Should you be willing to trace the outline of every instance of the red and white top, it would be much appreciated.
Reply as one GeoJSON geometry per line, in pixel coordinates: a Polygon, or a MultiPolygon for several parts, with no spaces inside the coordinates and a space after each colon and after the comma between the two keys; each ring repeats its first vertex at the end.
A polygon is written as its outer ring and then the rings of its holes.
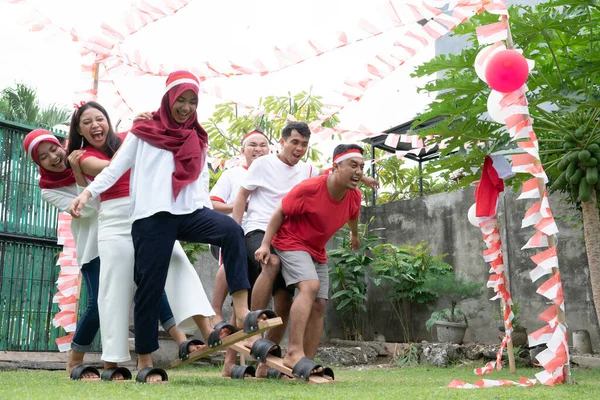
{"type": "Polygon", "coordinates": [[[248,190],[252,191],[248,204],[246,225],[243,232],[246,234],[255,230],[261,230],[265,231],[271,216],[283,197],[296,185],[306,179],[319,175],[319,168],[314,167],[301,161],[293,166],[289,166],[279,159],[276,154],[270,154],[254,160],[249,169],[247,178],[241,186],[248,190]]]}
{"type": "Polygon", "coordinates": [[[282,208],[285,215],[284,221],[273,239],[272,244],[277,249],[286,251],[295,250],[307,251],[316,261],[323,264],[327,263],[326,244],[333,235],[350,220],[357,220],[360,214],[361,198],[361,192],[357,189],[347,191],[345,196],[341,201],[333,200],[327,188],[327,174],[315,178],[309,179],[295,186],[282,200],[282,208]]]}
{"type": "MultiPolygon", "coordinates": [[[[120,177],[111,187],[100,195],[100,200],[104,201],[126,197],[130,196],[130,171],[128,170],[125,174],[120,177]]],[[[87,158],[91,157],[95,157],[102,160],[111,161],[109,157],[100,151],[91,148],[87,149],[87,147],[85,153],[81,157],[81,161],[87,158]]],[[[95,177],[87,175],[84,176],[90,180],[90,181],[94,181],[95,177]]]]}
{"type": "MultiPolygon", "coordinates": [[[[243,182],[246,180],[248,173],[247,167],[239,166],[225,170],[221,175],[219,179],[210,191],[210,200],[220,202],[226,204],[233,204],[235,201],[240,188],[243,182]]],[[[242,221],[242,227],[245,228],[247,215],[245,212],[242,221]]]]}

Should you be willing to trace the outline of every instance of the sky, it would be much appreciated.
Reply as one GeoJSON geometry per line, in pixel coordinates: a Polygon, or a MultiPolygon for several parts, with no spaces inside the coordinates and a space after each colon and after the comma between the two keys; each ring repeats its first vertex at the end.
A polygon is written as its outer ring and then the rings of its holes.
{"type": "MultiPolygon", "coordinates": [[[[402,28],[388,29],[389,21],[382,17],[384,0],[305,0],[301,2],[286,0],[243,1],[239,0],[200,1],[195,0],[175,14],[147,26],[123,42],[122,49],[127,52],[137,51],[152,63],[188,69],[205,61],[218,66],[227,65],[228,61],[250,66],[253,60],[258,59],[275,66],[274,48],[303,44],[310,40],[326,44],[340,32],[345,32],[350,40],[364,34],[357,26],[361,18],[384,31],[382,35],[335,50],[282,70],[262,77],[257,75],[209,79],[201,84],[211,94],[218,88],[222,94],[221,99],[211,95],[201,95],[198,113],[201,121],[209,119],[216,104],[231,100],[250,105],[257,105],[261,96],[295,93],[305,90],[321,96],[325,103],[341,104],[344,79],[356,80],[367,78],[366,65],[377,55],[386,55],[393,51],[393,44],[403,32],[402,28]]],[[[121,26],[120,16],[131,1],[113,0],[94,1],[86,0],[31,0],[15,4],[0,0],[0,37],[4,38],[0,59],[0,88],[22,82],[37,88],[39,98],[43,104],[58,103],[73,107],[73,94],[81,85],[79,47],[59,28],[30,33],[22,21],[26,11],[31,4],[58,27],[68,30],[74,28],[82,35],[99,34],[102,21],[114,26],[121,26]]],[[[417,93],[417,86],[423,86],[428,79],[420,80],[409,78],[414,66],[427,60],[434,54],[434,47],[424,49],[413,61],[398,68],[382,80],[370,87],[360,101],[349,104],[339,115],[343,129],[357,130],[361,124],[376,133],[409,120],[424,109],[431,97],[417,93]]],[[[122,95],[135,112],[154,110],[158,107],[164,86],[165,77],[143,77],[119,73],[111,76],[122,95]]],[[[103,95],[114,92],[112,86],[104,82],[100,87],[99,101],[108,109],[114,122],[118,119],[117,111],[112,108],[112,102],[103,103],[103,95]]]]}

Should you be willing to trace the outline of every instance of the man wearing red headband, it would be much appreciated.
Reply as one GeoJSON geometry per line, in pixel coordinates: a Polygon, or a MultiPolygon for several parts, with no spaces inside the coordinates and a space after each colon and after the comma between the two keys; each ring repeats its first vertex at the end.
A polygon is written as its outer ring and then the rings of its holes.
{"type": "Polygon", "coordinates": [[[255,259],[264,264],[272,257],[270,249],[272,244],[281,264],[281,271],[287,285],[295,285],[299,292],[294,301],[290,313],[290,338],[288,351],[283,361],[284,365],[293,369],[294,376],[307,380],[311,374],[323,375],[326,369],[312,361],[316,354],[322,333],[325,307],[328,298],[329,282],[325,244],[347,222],[351,230],[350,244],[353,250],[360,246],[358,235],[358,218],[360,213],[361,193],[357,187],[363,176],[364,163],[362,147],[356,145],[337,145],[333,155],[333,169],[332,174],[309,179],[295,186],[283,199],[271,217],[260,248],[255,252],[255,259]]]}
{"type": "MultiPolygon", "coordinates": [[[[306,179],[324,174],[328,170],[321,170],[301,161],[307,152],[311,133],[307,123],[292,120],[283,128],[280,141],[282,148],[278,154],[272,154],[256,160],[249,169],[247,178],[240,188],[234,207],[233,217],[239,224],[247,203],[247,221],[244,229],[247,253],[251,259],[261,244],[271,215],[282,199],[293,187],[306,179]]],[[[280,271],[278,256],[272,255],[265,264],[255,263],[255,268],[260,272],[253,288],[251,310],[265,308],[272,294],[274,299],[274,309],[284,322],[283,326],[267,332],[266,337],[275,343],[279,343],[285,334],[285,327],[293,299],[294,287],[288,288],[280,271]]],[[[374,178],[362,177],[363,183],[376,188],[379,184],[374,178]]],[[[257,371],[257,376],[262,376],[268,369],[262,364],[257,371]]],[[[324,307],[321,312],[325,312],[324,307]]]]}

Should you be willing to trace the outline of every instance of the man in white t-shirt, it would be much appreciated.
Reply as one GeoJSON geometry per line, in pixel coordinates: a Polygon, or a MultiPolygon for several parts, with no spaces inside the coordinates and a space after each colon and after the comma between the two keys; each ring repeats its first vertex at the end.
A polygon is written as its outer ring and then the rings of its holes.
{"type": "MultiPolygon", "coordinates": [[[[243,137],[241,143],[241,152],[245,160],[246,165],[233,167],[224,171],[213,187],[210,192],[210,199],[214,210],[227,215],[231,215],[236,197],[240,187],[246,178],[248,169],[255,160],[270,153],[268,138],[264,133],[258,130],[253,130],[243,137]]],[[[226,283],[224,269],[220,257],[218,257],[220,266],[216,276],[212,302],[212,306],[215,312],[214,323],[218,322],[222,320],[222,308],[228,292],[228,288],[226,283]]],[[[253,268],[249,268],[249,278],[252,286],[259,272],[253,268]]],[[[242,221],[242,228],[244,228],[246,220],[246,214],[245,212],[242,221]]]]}
{"type": "MultiPolygon", "coordinates": [[[[252,258],[261,244],[271,216],[285,195],[297,184],[304,180],[324,173],[325,171],[301,161],[307,152],[311,133],[307,123],[295,121],[289,123],[283,128],[280,141],[282,149],[278,154],[271,154],[255,160],[248,170],[247,178],[240,188],[234,205],[233,218],[241,224],[244,210],[248,209],[244,231],[248,256],[260,272],[252,290],[251,310],[260,309],[268,305],[272,293],[274,300],[274,310],[282,319],[284,324],[267,332],[266,337],[277,344],[283,338],[293,299],[294,287],[288,288],[280,272],[279,258],[272,253],[267,264],[260,264],[252,258]]],[[[362,182],[377,189],[379,183],[374,178],[363,177],[362,182]]],[[[257,372],[257,376],[263,376],[263,364],[257,372]]]]}

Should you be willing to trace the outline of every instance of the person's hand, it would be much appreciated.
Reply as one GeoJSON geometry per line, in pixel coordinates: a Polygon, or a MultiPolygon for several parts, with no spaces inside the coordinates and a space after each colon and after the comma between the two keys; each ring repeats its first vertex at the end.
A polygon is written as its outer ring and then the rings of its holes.
{"type": "Polygon", "coordinates": [[[270,256],[270,246],[262,243],[258,250],[256,250],[255,255],[255,260],[262,264],[267,264],[269,260],[270,256]]]}
{"type": "Polygon", "coordinates": [[[362,183],[371,188],[374,190],[378,190],[380,187],[380,183],[378,180],[371,177],[365,176],[363,176],[361,180],[362,183]]]}
{"type": "Polygon", "coordinates": [[[81,173],[81,169],[79,163],[79,161],[81,157],[85,152],[85,150],[75,150],[68,156],[68,160],[69,164],[75,173],[81,173]]]}
{"type": "Polygon", "coordinates": [[[136,122],[144,120],[151,120],[153,119],[153,115],[152,112],[142,112],[134,117],[133,122],[136,122]]]}
{"type": "Polygon", "coordinates": [[[79,196],[72,201],[69,207],[69,212],[73,218],[78,218],[82,215],[80,213],[82,208],[86,205],[88,201],[91,196],[91,194],[88,190],[84,190],[79,196]]]}
{"type": "Polygon", "coordinates": [[[351,233],[350,240],[350,246],[352,250],[356,250],[360,248],[360,240],[357,235],[355,235],[351,233]]]}

